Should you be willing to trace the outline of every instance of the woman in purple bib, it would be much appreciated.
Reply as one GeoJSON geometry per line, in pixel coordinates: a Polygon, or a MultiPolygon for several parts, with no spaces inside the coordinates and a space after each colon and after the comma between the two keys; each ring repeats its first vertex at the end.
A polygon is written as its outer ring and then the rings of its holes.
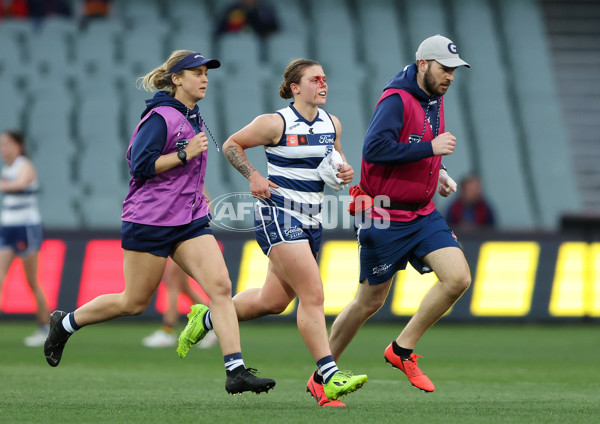
{"type": "MultiPolygon", "coordinates": [[[[206,170],[208,142],[197,103],[205,97],[208,83],[207,70],[220,67],[220,62],[191,51],[179,50],[173,52],[165,63],[140,78],[143,88],[149,91],[160,90],[147,103],[140,122],[135,129],[126,154],[131,176],[128,193],[123,203],[122,226],[122,244],[124,255],[125,290],[121,293],[101,295],[71,313],[56,311],[51,315],[50,332],[44,347],[47,362],[54,367],[59,364],[65,344],[70,336],[81,327],[123,316],[139,315],[146,309],[158,287],[169,255],[189,276],[202,283],[202,287],[210,299],[213,316],[217,317],[214,329],[219,339],[227,373],[226,390],[232,394],[248,391],[258,393],[268,391],[276,384],[274,380],[255,377],[252,369],[247,369],[242,358],[238,322],[232,300],[231,282],[222,254],[210,228],[209,208],[202,193],[206,170]]],[[[189,323],[188,333],[194,336],[195,341],[201,339],[206,331],[200,319],[189,323]]],[[[179,339],[178,355],[183,358],[191,347],[190,341],[179,339]]],[[[193,311],[194,315],[203,318],[204,314],[193,311]]],[[[194,307],[209,309],[202,304],[194,307]]]]}

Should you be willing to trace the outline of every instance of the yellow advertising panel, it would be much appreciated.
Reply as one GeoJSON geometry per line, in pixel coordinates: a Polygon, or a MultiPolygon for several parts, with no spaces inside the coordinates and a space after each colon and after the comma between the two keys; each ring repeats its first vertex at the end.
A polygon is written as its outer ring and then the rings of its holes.
{"type": "Polygon", "coordinates": [[[561,245],[559,249],[549,308],[549,312],[552,316],[565,317],[600,316],[600,243],[589,244],[584,242],[566,242],[561,245]]]}
{"type": "Polygon", "coordinates": [[[354,297],[358,287],[359,271],[358,246],[356,241],[330,241],[325,243],[322,247],[320,255],[320,267],[324,288],[324,310],[326,315],[338,315],[343,309],[354,297]]]}
{"type": "MultiPolygon", "coordinates": [[[[245,242],[243,249],[236,292],[238,293],[248,289],[261,288],[264,284],[268,268],[268,257],[262,251],[256,241],[251,240],[245,242]]],[[[296,300],[294,299],[281,315],[291,314],[295,309],[296,300]]]]}
{"type": "Polygon", "coordinates": [[[528,314],[531,307],[532,297],[539,257],[540,248],[538,242],[484,242],[481,247],[473,287],[473,294],[471,306],[471,313],[476,316],[524,316],[528,314]]]}
{"type": "Polygon", "coordinates": [[[438,280],[436,274],[432,272],[428,273],[422,275],[408,263],[406,270],[400,271],[396,274],[395,280],[392,287],[393,293],[391,310],[394,315],[398,315],[405,316],[414,314],[418,308],[422,299],[427,292],[438,280]]]}

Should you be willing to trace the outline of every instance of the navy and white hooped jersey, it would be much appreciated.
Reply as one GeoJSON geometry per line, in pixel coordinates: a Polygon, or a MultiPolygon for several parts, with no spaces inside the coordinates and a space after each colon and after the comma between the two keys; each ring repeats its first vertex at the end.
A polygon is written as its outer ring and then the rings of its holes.
{"type": "MultiPolygon", "coordinates": [[[[26,189],[19,192],[7,192],[3,193],[1,220],[3,226],[37,225],[41,223],[41,218],[37,202],[38,182],[36,178],[26,189]]],[[[15,180],[21,168],[28,160],[25,156],[18,156],[11,165],[5,165],[2,169],[2,179],[10,181],[15,180]]]]}
{"type": "Polygon", "coordinates": [[[319,108],[317,117],[311,122],[302,117],[292,104],[286,108],[276,111],[283,117],[285,126],[282,138],[276,146],[269,146],[265,147],[268,165],[268,179],[280,187],[271,189],[271,199],[276,206],[291,214],[301,221],[303,225],[312,226],[322,223],[321,210],[324,198],[324,183],[318,173],[317,168],[326,155],[333,150],[336,137],[336,131],[332,120],[328,113],[319,108]]]}

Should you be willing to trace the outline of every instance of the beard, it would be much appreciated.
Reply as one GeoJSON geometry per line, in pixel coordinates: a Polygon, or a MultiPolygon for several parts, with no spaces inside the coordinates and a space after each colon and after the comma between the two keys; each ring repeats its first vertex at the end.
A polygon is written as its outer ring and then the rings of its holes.
{"type": "Polygon", "coordinates": [[[447,88],[442,87],[436,83],[429,67],[424,74],[424,83],[425,91],[433,96],[441,96],[445,94],[447,90],[447,88]]]}

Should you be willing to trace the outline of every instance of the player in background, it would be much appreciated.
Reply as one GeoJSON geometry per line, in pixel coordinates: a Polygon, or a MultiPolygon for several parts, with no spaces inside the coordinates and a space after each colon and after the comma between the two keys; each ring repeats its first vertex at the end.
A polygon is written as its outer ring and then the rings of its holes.
{"type": "Polygon", "coordinates": [[[43,235],[41,215],[37,205],[38,179],[36,169],[25,153],[25,139],[22,133],[15,131],[7,131],[0,135],[0,153],[5,164],[2,169],[2,177],[0,181],[0,190],[3,194],[2,205],[0,237],[0,290],[15,256],[19,256],[22,262],[27,282],[34,296],[37,306],[36,317],[39,328],[36,332],[24,340],[25,345],[31,347],[38,347],[43,345],[49,330],[49,311],[44,294],[38,282],[38,263],[39,253],[43,239],[43,235]]]}
{"type": "Polygon", "coordinates": [[[124,253],[125,288],[123,292],[99,296],[72,312],[55,311],[51,316],[49,335],[45,343],[44,351],[48,364],[54,367],[59,365],[66,342],[74,332],[85,326],[124,316],[141,314],[149,304],[161,280],[169,256],[201,285],[210,299],[226,370],[226,391],[232,394],[250,391],[258,393],[270,390],[275,384],[274,380],[256,377],[253,369],[246,368],[242,357],[238,322],[233,304],[231,282],[220,248],[212,233],[208,206],[202,192],[206,171],[208,142],[198,108],[197,102],[205,98],[208,84],[208,70],[220,67],[220,61],[204,58],[201,54],[185,50],[177,50],[170,55],[167,61],[141,78],[143,87],[149,91],[160,90],[147,103],[140,122],[134,131],[126,156],[128,161],[131,175],[129,191],[123,203],[122,226],[122,245],[124,253]]]}
{"type": "Polygon", "coordinates": [[[420,273],[435,272],[439,280],[425,295],[417,311],[399,335],[384,350],[385,360],[405,373],[412,384],[423,391],[432,392],[436,387],[417,365],[418,356],[412,352],[422,335],[461,297],[471,282],[470,270],[458,242],[431,199],[437,190],[442,197],[456,191],[456,185],[441,164],[441,157],[452,154],[456,145],[456,138],[445,130],[443,96],[453,81],[456,69],[468,64],[460,58],[455,44],[446,37],[436,35],[423,40],[416,53],[416,62],[407,66],[387,83],[376,107],[365,137],[360,184],[351,188],[360,261],[360,282],[355,298],[339,315],[332,325],[330,344],[335,359],[339,358],[365,321],[382,307],[388,295],[395,273],[405,268],[408,261],[420,273]]]}
{"type": "MultiPolygon", "coordinates": [[[[346,406],[337,399],[360,388],[367,380],[367,376],[339,371],[330,349],[323,305],[323,288],[316,257],[320,248],[322,228],[321,215],[325,183],[317,168],[328,155],[340,155],[341,162],[346,162],[341,155],[341,125],[339,119],[320,108],[326,103],[328,85],[321,65],[311,60],[297,58],[287,66],[280,89],[280,96],[285,99],[293,98],[291,105],[274,113],[258,116],[248,125],[229,137],[222,149],[233,167],[249,180],[251,193],[257,200],[255,207],[255,238],[270,262],[263,288],[243,291],[233,298],[239,321],[244,321],[282,312],[298,296],[297,323],[300,334],[322,374],[321,384],[317,386],[318,392],[311,392],[321,406],[346,406]],[[246,158],[245,149],[264,147],[268,163],[268,177],[263,177],[246,158]]],[[[217,320],[212,311],[200,304],[192,307],[192,318],[180,336],[179,345],[184,347],[201,339],[217,320]]],[[[344,164],[334,171],[341,182],[350,183],[354,175],[351,165],[344,164]]]]}

